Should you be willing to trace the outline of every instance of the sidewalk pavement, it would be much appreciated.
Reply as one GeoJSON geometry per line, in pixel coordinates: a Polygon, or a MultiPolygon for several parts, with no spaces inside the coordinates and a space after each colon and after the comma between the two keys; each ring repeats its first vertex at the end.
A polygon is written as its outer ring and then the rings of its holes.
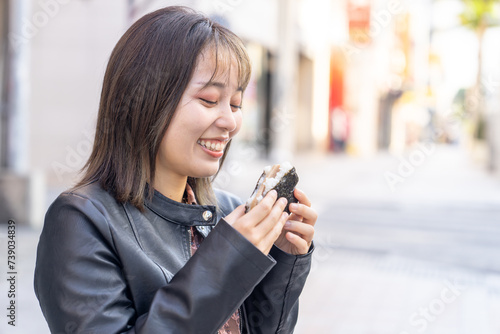
{"type": "MultiPolygon", "coordinates": [[[[381,334],[448,333],[481,334],[500,333],[500,323],[492,321],[500,311],[500,288],[498,272],[481,273],[424,261],[353,250],[337,249],[328,245],[328,240],[323,238],[317,245],[310,277],[302,294],[299,320],[296,333],[381,334]],[[477,305],[488,306],[476,309],[477,305]]],[[[332,233],[326,224],[331,203],[353,203],[357,205],[434,206],[440,207],[466,204],[480,209],[500,206],[500,180],[492,177],[470,162],[465,154],[456,148],[439,147],[410,172],[392,190],[385,178],[387,172],[397,173],[402,163],[400,159],[386,154],[360,159],[344,156],[300,155],[291,161],[296,167],[300,177],[299,187],[307,193],[320,217],[317,223],[316,234],[320,240],[322,233],[332,233]]],[[[49,333],[33,292],[33,268],[39,231],[23,227],[18,227],[18,313],[16,327],[8,326],[5,315],[0,323],[0,333],[49,333]]],[[[218,184],[245,199],[252,191],[266,161],[240,156],[233,161],[229,160],[218,184]]],[[[0,305],[7,305],[7,282],[4,278],[0,282],[0,305]]],[[[6,225],[0,225],[0,249],[6,249],[6,225]]],[[[6,269],[6,258],[3,254],[0,258],[0,266],[6,269]]]]}
{"type": "MultiPolygon", "coordinates": [[[[460,241],[454,242],[456,236],[485,227],[473,218],[487,217],[497,240],[500,230],[500,180],[488,174],[457,147],[441,146],[432,151],[418,148],[399,158],[382,153],[370,158],[313,155],[299,156],[293,162],[300,177],[299,187],[309,195],[319,216],[316,228],[316,249],[311,273],[301,297],[300,313],[296,334],[326,333],[343,334],[414,334],[418,333],[441,334],[496,334],[500,333],[500,271],[476,269],[458,255],[473,248],[460,249],[460,241]],[[387,211],[401,212],[398,217],[420,213],[419,217],[408,217],[404,220],[424,219],[421,225],[443,224],[417,232],[401,223],[396,230],[386,227],[379,214],[387,211]],[[350,216],[366,218],[359,226],[352,226],[353,231],[359,230],[359,236],[339,229],[343,224],[335,224],[336,220],[346,220],[345,226],[349,227],[349,212],[342,216],[330,216],[340,212],[335,208],[354,208],[350,216]],[[431,254],[442,239],[445,243],[441,246],[449,254],[431,254]],[[404,252],[379,243],[388,242],[404,246],[404,252]],[[399,182],[391,184],[387,178],[388,174],[399,182]],[[464,212],[472,217],[460,217],[458,224],[456,217],[464,212]],[[366,231],[377,231],[371,238],[366,237],[366,231]]],[[[228,168],[235,174],[229,188],[245,199],[266,162],[253,160],[228,168]]],[[[495,250],[486,245],[472,256],[479,265],[495,262],[500,246],[497,242],[495,250]]],[[[480,231],[469,238],[487,237],[489,233],[480,231]]],[[[470,244],[487,242],[479,240],[470,240],[470,244]]]]}

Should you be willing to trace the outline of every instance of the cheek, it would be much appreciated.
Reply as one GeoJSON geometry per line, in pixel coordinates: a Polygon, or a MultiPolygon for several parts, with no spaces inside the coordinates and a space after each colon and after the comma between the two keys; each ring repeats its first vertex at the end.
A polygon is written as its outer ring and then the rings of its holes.
{"type": "Polygon", "coordinates": [[[181,123],[176,120],[171,123],[166,132],[161,142],[159,152],[159,156],[161,153],[161,158],[163,162],[171,161],[173,159],[180,158],[185,151],[186,153],[186,148],[185,146],[187,141],[186,138],[186,133],[182,131],[183,127],[181,123]]]}
{"type": "Polygon", "coordinates": [[[174,143],[178,146],[185,146],[189,145],[200,136],[203,131],[203,121],[202,114],[196,110],[185,109],[180,111],[181,113],[176,115],[172,122],[167,130],[167,136],[170,143],[174,143]]]}

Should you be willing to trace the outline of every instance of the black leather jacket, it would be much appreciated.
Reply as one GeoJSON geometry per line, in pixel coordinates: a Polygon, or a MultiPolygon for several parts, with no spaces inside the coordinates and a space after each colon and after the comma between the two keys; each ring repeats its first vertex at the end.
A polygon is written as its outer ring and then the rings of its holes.
{"type": "Polygon", "coordinates": [[[128,204],[120,204],[95,182],[60,195],[48,210],[38,247],[35,274],[35,291],[52,333],[164,333],[203,333],[216,333],[230,315],[240,308],[242,333],[292,333],[297,319],[299,297],[310,269],[312,248],[307,255],[293,256],[274,247],[267,257],[222,219],[242,202],[226,192],[216,191],[219,207],[183,204],[171,200],[156,192],[152,201],[147,201],[145,213],[128,204]],[[194,226],[206,237],[192,258],[190,251],[190,226],[194,226]]]}

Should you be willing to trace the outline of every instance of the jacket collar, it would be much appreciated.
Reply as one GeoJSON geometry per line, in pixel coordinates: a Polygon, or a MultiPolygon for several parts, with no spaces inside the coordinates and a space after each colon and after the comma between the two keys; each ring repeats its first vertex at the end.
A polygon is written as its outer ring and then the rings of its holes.
{"type": "Polygon", "coordinates": [[[166,197],[156,190],[155,191],[152,200],[146,199],[145,202],[146,207],[148,208],[156,214],[169,222],[181,225],[190,226],[204,225],[205,226],[215,226],[217,216],[216,213],[216,207],[212,205],[197,205],[180,203],[166,197]]]}

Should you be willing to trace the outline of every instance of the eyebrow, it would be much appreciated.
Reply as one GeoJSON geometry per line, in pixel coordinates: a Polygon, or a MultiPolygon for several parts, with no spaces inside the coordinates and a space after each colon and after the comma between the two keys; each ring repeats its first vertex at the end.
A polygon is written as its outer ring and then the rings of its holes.
{"type": "MultiPolygon", "coordinates": [[[[196,83],[204,87],[205,88],[213,86],[218,88],[223,89],[227,88],[227,86],[225,83],[221,82],[213,81],[209,81],[211,82],[200,82],[196,83]]],[[[236,91],[243,91],[243,87],[239,86],[236,91]]]]}

